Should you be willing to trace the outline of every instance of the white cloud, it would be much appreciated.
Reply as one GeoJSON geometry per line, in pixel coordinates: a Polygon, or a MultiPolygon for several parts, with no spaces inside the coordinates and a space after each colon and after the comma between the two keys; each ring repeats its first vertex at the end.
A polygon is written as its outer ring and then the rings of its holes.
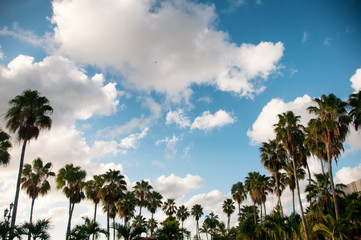
{"type": "Polygon", "coordinates": [[[256,145],[266,141],[269,139],[274,139],[275,137],[274,129],[273,125],[278,122],[278,114],[281,114],[287,111],[293,111],[296,115],[301,116],[300,123],[305,126],[312,117],[307,111],[307,107],[312,106],[312,99],[307,94],[302,97],[297,97],[294,101],[286,103],[281,99],[276,98],[267,103],[267,105],[263,107],[262,111],[259,115],[256,121],[252,124],[252,129],[248,129],[247,134],[251,141],[251,145],[256,145]]]}
{"type": "Polygon", "coordinates": [[[236,120],[230,114],[223,110],[219,110],[214,114],[213,115],[208,111],[203,112],[201,116],[197,117],[194,121],[191,126],[191,129],[209,130],[214,128],[216,127],[220,127],[225,126],[225,125],[234,123],[236,120]]]}
{"type": "Polygon", "coordinates": [[[351,167],[344,167],[337,171],[336,174],[335,182],[338,183],[348,184],[352,182],[360,179],[361,173],[361,164],[357,165],[359,166],[351,167]]]}
{"type": "Polygon", "coordinates": [[[153,160],[152,163],[153,166],[156,166],[162,168],[164,167],[164,164],[163,163],[159,161],[153,160]]]}
{"type": "Polygon", "coordinates": [[[183,199],[185,195],[191,191],[192,189],[196,189],[201,187],[204,183],[203,179],[199,176],[194,176],[190,174],[187,174],[186,177],[182,178],[173,174],[171,174],[168,176],[163,175],[157,178],[153,186],[155,190],[159,192],[163,195],[164,199],[171,198],[175,198],[176,201],[179,202],[183,199]]]}
{"type": "Polygon", "coordinates": [[[360,90],[361,88],[361,68],[357,69],[355,73],[350,79],[351,83],[352,83],[351,86],[355,91],[356,92],[360,90]]]}
{"type": "Polygon", "coordinates": [[[59,47],[58,53],[67,55],[76,60],[87,64],[96,65],[103,68],[112,68],[120,71],[125,78],[124,85],[148,92],[153,91],[164,93],[172,99],[178,101],[183,98],[188,98],[191,93],[190,88],[191,84],[209,84],[218,86],[221,90],[235,92],[242,96],[252,96],[264,89],[264,82],[270,74],[278,69],[277,65],[283,55],[284,47],[281,42],[276,43],[262,42],[257,45],[249,44],[243,44],[239,46],[229,41],[228,34],[224,32],[216,30],[215,23],[217,18],[214,5],[210,5],[186,1],[161,1],[158,6],[155,1],[145,0],[139,1],[127,0],[123,1],[111,0],[104,4],[96,0],[72,0],[66,1],[58,0],[53,2],[53,9],[54,37],[59,47]]]}
{"type": "Polygon", "coordinates": [[[189,127],[190,125],[190,121],[188,117],[185,114],[183,109],[179,109],[176,111],[170,111],[167,113],[166,120],[166,124],[169,125],[173,123],[174,123],[181,127],[182,128],[189,127]]]}
{"type": "Polygon", "coordinates": [[[105,80],[103,74],[97,74],[90,78],[83,71],[66,58],[57,56],[53,56],[47,57],[40,62],[34,62],[34,58],[29,56],[20,55],[13,60],[6,66],[0,66],[0,80],[1,86],[0,93],[2,97],[0,104],[0,109],[8,109],[7,102],[17,95],[21,94],[24,89],[35,89],[48,98],[54,110],[52,117],[54,125],[59,124],[70,126],[73,125],[76,119],[85,120],[95,115],[109,115],[115,112],[118,102],[117,98],[116,83],[110,83],[104,84],[105,80]]]}
{"type": "Polygon", "coordinates": [[[139,140],[143,139],[147,134],[147,133],[149,130],[149,128],[145,128],[142,132],[139,133],[135,133],[131,134],[127,137],[122,139],[120,143],[120,147],[126,149],[137,149],[139,145],[139,140]]]}

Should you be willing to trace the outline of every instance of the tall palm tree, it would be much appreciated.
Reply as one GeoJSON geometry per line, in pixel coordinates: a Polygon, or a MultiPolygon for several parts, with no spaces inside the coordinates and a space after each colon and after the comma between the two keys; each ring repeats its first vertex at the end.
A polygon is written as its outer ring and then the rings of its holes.
{"type": "Polygon", "coordinates": [[[176,202],[175,204],[175,199],[170,198],[166,200],[163,204],[162,210],[165,212],[168,217],[173,217],[174,213],[175,215],[177,211],[176,202]]]}
{"type": "Polygon", "coordinates": [[[69,240],[69,235],[71,231],[71,220],[75,204],[79,202],[86,197],[83,191],[84,185],[85,185],[84,181],[86,176],[86,171],[81,169],[79,166],[75,167],[71,164],[66,164],[65,167],[60,169],[56,177],[57,189],[63,189],[63,192],[69,200],[69,215],[66,236],[66,240],[69,240]]]}
{"type": "MultiPolygon", "coordinates": [[[[97,207],[101,199],[99,195],[99,192],[102,187],[104,183],[104,181],[103,177],[98,175],[94,175],[93,178],[94,179],[88,180],[85,184],[85,191],[87,199],[91,200],[94,204],[94,213],[93,222],[96,223],[97,207]]],[[[94,240],[94,236],[93,235],[93,240],[94,240]]]]}
{"type": "Polygon", "coordinates": [[[36,158],[33,162],[33,167],[29,164],[25,164],[24,167],[21,180],[22,185],[22,189],[26,190],[26,192],[32,200],[31,206],[30,217],[30,223],[32,223],[33,211],[34,204],[35,200],[39,195],[39,194],[43,196],[47,194],[51,188],[50,184],[47,179],[50,177],[54,177],[55,173],[51,171],[52,163],[46,163],[45,166],[40,158],[36,158]]]}
{"type": "MultiPolygon", "coordinates": [[[[258,202],[261,204],[263,204],[264,210],[264,214],[266,217],[266,205],[265,205],[267,198],[268,193],[272,193],[273,191],[270,181],[270,177],[264,176],[266,175],[261,175],[259,179],[258,178],[259,182],[257,183],[259,190],[259,198],[258,202]]],[[[262,215],[261,215],[261,221],[262,219],[262,215]]],[[[261,212],[261,213],[262,214],[262,210],[261,212]]],[[[262,209],[262,205],[261,208],[262,209]]]]}
{"type": "Polygon", "coordinates": [[[250,196],[253,203],[254,211],[254,223],[257,224],[256,205],[256,203],[259,203],[260,196],[259,187],[258,182],[259,184],[259,179],[261,176],[262,175],[258,172],[249,172],[245,179],[245,187],[250,196]]]}
{"type": "Polygon", "coordinates": [[[71,233],[72,237],[72,239],[84,239],[89,240],[91,235],[95,236],[95,239],[98,239],[100,236],[100,234],[104,234],[105,235],[107,234],[106,230],[101,228],[98,222],[94,222],[96,221],[90,219],[87,217],[83,217],[84,223],[79,225],[76,225],[72,231],[71,233]]]}
{"type": "Polygon", "coordinates": [[[10,108],[5,115],[7,122],[6,127],[12,132],[17,134],[18,142],[23,141],[18,173],[16,188],[11,226],[13,227],[16,222],[17,208],[20,189],[20,184],[24,161],[25,152],[27,144],[31,139],[37,139],[42,129],[51,129],[52,121],[48,115],[52,113],[53,109],[49,104],[49,100],[45,97],[40,96],[39,91],[25,90],[22,95],[17,95],[16,97],[9,101],[10,108]]]}
{"type": "Polygon", "coordinates": [[[126,183],[124,179],[124,176],[120,174],[120,171],[116,170],[111,170],[111,169],[101,176],[104,178],[104,182],[103,186],[100,190],[99,192],[99,196],[101,197],[103,204],[106,209],[107,215],[107,234],[108,240],[110,239],[109,231],[110,227],[109,223],[110,213],[111,208],[115,205],[118,199],[123,196],[125,191],[127,190],[126,185],[126,183]]]}
{"type": "Polygon", "coordinates": [[[196,222],[196,232],[198,239],[200,239],[199,228],[199,220],[200,218],[203,214],[203,209],[201,205],[200,204],[196,204],[192,207],[191,211],[191,215],[195,218],[196,222]]]}
{"type": "Polygon", "coordinates": [[[247,198],[247,192],[242,182],[238,182],[232,186],[231,191],[232,197],[235,202],[237,202],[238,208],[238,214],[239,214],[241,209],[240,208],[241,203],[247,198]]]}
{"type": "MultiPolygon", "coordinates": [[[[285,183],[289,188],[292,194],[293,210],[293,214],[295,211],[295,207],[294,192],[296,188],[296,184],[294,174],[294,170],[293,163],[294,162],[290,161],[283,167],[283,171],[284,169],[286,173],[285,183]]],[[[305,170],[299,166],[297,164],[296,169],[296,171],[298,180],[303,180],[305,177],[305,170]]]]}
{"type": "Polygon", "coordinates": [[[349,115],[351,116],[354,127],[355,127],[356,132],[361,125],[361,91],[356,92],[358,93],[354,93],[349,96],[349,100],[348,103],[351,108],[349,115]]]}
{"type": "Polygon", "coordinates": [[[136,203],[136,198],[135,200],[134,192],[131,191],[127,191],[122,198],[121,198],[117,201],[116,206],[117,207],[119,216],[124,218],[124,226],[127,226],[128,221],[134,216],[135,209],[136,203]]]}
{"type": "Polygon", "coordinates": [[[311,154],[317,157],[320,161],[322,174],[324,174],[325,173],[324,168],[323,161],[327,161],[327,156],[325,144],[321,141],[319,141],[319,136],[317,136],[319,133],[318,129],[317,129],[315,124],[312,124],[312,119],[305,130],[305,144],[309,150],[311,154]]]}
{"type": "Polygon", "coordinates": [[[231,214],[233,214],[235,210],[235,208],[234,203],[232,199],[226,199],[223,203],[222,207],[223,211],[227,216],[228,220],[227,223],[227,228],[229,231],[230,227],[230,220],[231,214]]]}
{"type": "Polygon", "coordinates": [[[281,216],[283,217],[283,213],[281,201],[280,185],[279,180],[279,172],[285,164],[286,157],[286,153],[282,145],[276,142],[276,140],[269,140],[268,142],[264,142],[262,143],[262,147],[260,147],[261,157],[261,161],[264,166],[273,176],[275,180],[276,184],[276,192],[278,199],[277,205],[279,206],[281,212],[281,216]]]}
{"type": "Polygon", "coordinates": [[[336,216],[336,220],[340,220],[339,208],[337,202],[336,193],[333,180],[332,165],[332,159],[337,159],[343,149],[343,142],[345,141],[348,130],[349,123],[351,122],[351,118],[348,114],[346,109],[347,103],[342,101],[333,94],[327,95],[329,96],[323,95],[319,98],[314,98],[313,100],[318,106],[311,106],[308,108],[309,112],[314,114],[318,117],[310,121],[311,127],[319,130],[315,135],[315,137],[324,143],[326,148],[328,169],[329,176],[332,192],[334,205],[336,216]]]}
{"type": "Polygon", "coordinates": [[[297,191],[303,224],[305,232],[305,236],[307,240],[309,240],[309,236],[305,218],[304,215],[299,185],[298,177],[296,173],[297,166],[299,163],[299,159],[303,154],[304,149],[303,145],[304,141],[303,126],[299,124],[300,118],[299,116],[295,116],[292,111],[288,111],[288,112],[278,115],[279,120],[278,123],[273,126],[275,126],[276,140],[283,144],[284,148],[287,150],[289,157],[292,161],[294,169],[294,174],[297,191]]]}
{"type": "Polygon", "coordinates": [[[0,128],[0,165],[4,165],[5,166],[9,163],[10,159],[10,155],[9,152],[8,152],[11,147],[10,138],[10,136],[0,128]]]}
{"type": "MultiPolygon", "coordinates": [[[[147,195],[147,200],[148,204],[147,205],[148,210],[151,212],[151,222],[153,225],[154,215],[157,209],[158,208],[162,206],[162,196],[159,192],[153,191],[147,195]]],[[[152,225],[151,224],[150,229],[151,236],[153,236],[154,230],[154,226],[152,225]]]]}
{"type": "Polygon", "coordinates": [[[190,216],[190,214],[187,208],[183,205],[181,205],[178,209],[176,214],[177,218],[181,221],[182,237],[183,240],[183,229],[184,231],[183,225],[184,221],[190,216]]]}
{"type": "Polygon", "coordinates": [[[148,203],[144,200],[146,200],[146,197],[150,192],[152,188],[152,187],[147,181],[143,180],[140,182],[136,182],[136,185],[133,187],[135,195],[137,202],[138,207],[139,205],[139,220],[142,215],[141,214],[142,207],[146,205],[148,203]]]}

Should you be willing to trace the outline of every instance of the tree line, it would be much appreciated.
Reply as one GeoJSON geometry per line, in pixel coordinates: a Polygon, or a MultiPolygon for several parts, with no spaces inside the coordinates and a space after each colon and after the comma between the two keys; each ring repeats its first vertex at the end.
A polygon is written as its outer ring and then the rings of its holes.
{"type": "MultiPolygon", "coordinates": [[[[56,173],[52,172],[52,163],[45,163],[38,157],[31,164],[24,164],[24,158],[27,145],[32,139],[37,139],[42,130],[51,128],[52,124],[50,116],[53,111],[47,98],[40,95],[38,91],[27,90],[8,102],[10,107],[5,116],[8,130],[17,135],[17,140],[22,143],[22,147],[14,201],[4,213],[4,219],[0,224],[0,238],[5,239],[21,239],[22,234],[31,239],[51,239],[48,231],[51,225],[50,219],[40,219],[33,222],[33,210],[35,201],[39,195],[45,196],[50,190],[49,178],[55,177],[57,189],[62,191],[69,201],[66,239],[97,239],[102,233],[109,239],[141,239],[142,233],[155,239],[190,239],[190,233],[183,225],[185,220],[192,216],[196,224],[194,239],[201,239],[201,233],[212,240],[225,239],[361,239],[361,197],[357,193],[346,196],[342,190],[344,185],[335,185],[333,179],[332,162],[339,159],[344,149],[343,144],[351,126],[357,131],[361,124],[361,92],[351,94],[347,102],[342,101],[333,94],[326,95],[313,99],[315,105],[308,107],[308,112],[314,116],[305,127],[300,124],[300,117],[289,111],[278,115],[278,122],[273,126],[276,137],[262,143],[259,149],[261,162],[270,173],[270,177],[257,172],[249,172],[244,181],[234,184],[231,189],[232,199],[227,199],[223,202],[222,209],[227,218],[227,223],[219,222],[219,217],[213,211],[206,215],[200,228],[199,220],[204,214],[201,204],[196,204],[190,209],[183,205],[177,206],[173,198],[164,200],[161,194],[153,189],[149,182],[142,180],[129,190],[123,175],[117,170],[110,169],[104,174],[92,176],[90,180],[86,181],[86,170],[68,163],[56,173]],[[71,221],[75,205],[87,198],[94,203],[94,219],[84,218],[84,223],[72,227],[71,221]],[[30,220],[21,225],[16,225],[17,208],[20,189],[24,190],[31,199],[30,220]],[[287,186],[293,195],[292,214],[285,216],[282,204],[282,194],[287,186]],[[307,161],[311,154],[320,160],[322,172],[311,175],[307,161]],[[308,184],[305,190],[308,207],[304,210],[299,182],[306,177],[307,170],[308,184]],[[275,193],[277,197],[277,205],[267,215],[266,202],[269,193],[275,193]],[[106,215],[107,225],[104,230],[96,220],[100,202],[106,215]],[[160,207],[168,217],[160,224],[154,219],[154,215],[160,207]],[[231,215],[236,212],[236,205],[238,210],[238,226],[230,226],[231,215]],[[240,205],[248,197],[252,200],[253,206],[240,205]],[[148,220],[141,214],[145,208],[152,214],[148,220]],[[297,196],[300,215],[295,210],[295,192],[297,196]],[[123,224],[115,221],[116,215],[122,218],[123,224]]],[[[0,163],[6,167],[10,160],[9,150],[11,146],[10,136],[0,128],[0,163]]]]}

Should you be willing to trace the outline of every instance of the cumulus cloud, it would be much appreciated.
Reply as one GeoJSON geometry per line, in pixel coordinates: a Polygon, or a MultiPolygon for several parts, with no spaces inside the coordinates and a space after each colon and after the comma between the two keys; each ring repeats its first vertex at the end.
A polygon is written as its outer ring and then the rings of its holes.
{"type": "Polygon", "coordinates": [[[250,139],[252,145],[256,145],[266,141],[269,139],[274,139],[275,137],[274,129],[273,125],[278,122],[278,115],[291,110],[295,113],[295,115],[301,116],[300,123],[305,126],[306,126],[308,122],[313,116],[307,112],[307,108],[312,105],[312,101],[311,96],[305,95],[302,97],[297,97],[294,101],[286,103],[281,99],[276,98],[267,103],[263,108],[261,112],[256,120],[252,125],[252,129],[248,129],[247,135],[250,139]]]}
{"type": "Polygon", "coordinates": [[[351,83],[351,87],[355,90],[355,92],[359,91],[361,88],[361,68],[360,68],[358,69],[357,69],[355,73],[350,79],[351,83]]]}
{"type": "Polygon", "coordinates": [[[201,187],[204,183],[203,179],[199,176],[194,176],[190,174],[188,174],[183,178],[180,177],[173,174],[168,175],[170,176],[161,175],[163,176],[158,177],[153,185],[155,190],[159,192],[163,195],[164,199],[170,198],[174,198],[177,202],[179,202],[183,199],[185,195],[191,191],[192,189],[196,189],[201,187]]]}
{"type": "Polygon", "coordinates": [[[214,114],[213,115],[208,111],[203,112],[201,116],[197,117],[193,122],[191,126],[191,129],[210,130],[214,128],[219,127],[225,126],[225,125],[234,123],[237,120],[231,116],[232,115],[223,110],[219,110],[214,114]]]}
{"type": "Polygon", "coordinates": [[[179,109],[176,111],[170,111],[167,113],[166,120],[166,124],[169,125],[173,123],[177,124],[179,127],[183,128],[191,126],[189,118],[186,116],[183,109],[179,109]]]}
{"type": "Polygon", "coordinates": [[[360,179],[361,173],[361,164],[357,165],[359,166],[351,167],[344,167],[340,169],[340,170],[336,172],[335,182],[338,183],[348,184],[352,182],[360,179]]]}
{"type": "Polygon", "coordinates": [[[97,74],[92,77],[88,77],[83,70],[67,59],[59,56],[53,56],[47,57],[40,62],[34,62],[34,58],[29,56],[19,55],[6,66],[0,66],[0,79],[1,87],[0,91],[2,99],[0,103],[0,109],[8,109],[7,102],[15,96],[21,94],[23,89],[35,89],[48,98],[54,110],[52,117],[54,124],[65,124],[69,126],[73,125],[76,119],[85,120],[95,115],[109,115],[115,112],[118,102],[117,98],[116,83],[106,83],[103,74],[97,74]]]}
{"type": "Polygon", "coordinates": [[[243,44],[239,46],[229,41],[228,34],[216,29],[215,24],[217,18],[214,5],[205,4],[186,1],[161,1],[157,6],[155,1],[144,0],[138,1],[127,0],[123,1],[110,0],[105,4],[95,0],[66,1],[58,0],[53,2],[54,39],[58,47],[58,53],[67,55],[76,60],[84,63],[117,70],[125,77],[123,82],[126,86],[149,92],[154,90],[165,94],[172,99],[178,101],[183,98],[188,98],[191,93],[190,88],[191,84],[205,84],[217,86],[221,90],[235,92],[241,96],[251,97],[264,89],[264,82],[269,75],[278,70],[278,63],[283,55],[284,47],[282,43],[261,42],[257,45],[249,44],[243,44]]]}

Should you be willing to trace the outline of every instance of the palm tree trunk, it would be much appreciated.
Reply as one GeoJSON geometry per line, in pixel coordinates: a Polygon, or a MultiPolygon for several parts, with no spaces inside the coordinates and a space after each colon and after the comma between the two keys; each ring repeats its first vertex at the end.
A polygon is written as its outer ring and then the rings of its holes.
{"type": "Polygon", "coordinates": [[[182,229],[182,240],[184,239],[184,235],[183,237],[184,233],[184,230],[183,225],[184,221],[182,219],[182,225],[181,223],[182,229]]]}
{"type": "Polygon", "coordinates": [[[294,197],[295,193],[294,195],[294,189],[290,190],[292,191],[292,195],[293,207],[293,214],[295,211],[295,195],[294,197]]]}
{"type": "Polygon", "coordinates": [[[330,151],[330,144],[327,144],[327,151],[328,165],[328,169],[330,184],[331,186],[333,199],[335,211],[336,216],[336,220],[339,220],[340,218],[338,205],[337,201],[336,194],[334,186],[332,170],[332,162],[330,151]]]}
{"type": "Polygon", "coordinates": [[[323,161],[324,160],[320,159],[321,166],[322,174],[325,175],[323,163],[323,161]]]}
{"type": "Polygon", "coordinates": [[[22,149],[19,166],[18,176],[17,180],[16,191],[13,210],[11,218],[11,228],[13,228],[15,226],[16,220],[17,211],[18,203],[20,188],[20,182],[22,174],[23,167],[24,161],[25,152],[27,143],[27,140],[24,140],[23,144],[22,149]]]}
{"type": "Polygon", "coordinates": [[[151,230],[151,236],[153,236],[153,223],[154,219],[153,221],[154,214],[152,211],[151,216],[151,227],[150,232],[151,230]]]}
{"type": "Polygon", "coordinates": [[[71,230],[71,220],[73,211],[75,204],[74,202],[73,205],[69,199],[69,216],[67,228],[66,239],[67,240],[69,239],[69,237],[71,230]]]}
{"type": "Polygon", "coordinates": [[[309,238],[307,226],[306,221],[304,215],[302,203],[300,193],[298,178],[296,170],[296,165],[294,157],[292,159],[293,162],[294,172],[295,181],[298,195],[299,202],[301,213],[303,224],[305,232],[305,236],[307,240],[309,240],[309,238]]]}
{"type": "Polygon", "coordinates": [[[256,211],[256,207],[255,202],[253,202],[254,212],[254,220],[255,226],[257,224],[256,211]]]}
{"type": "Polygon", "coordinates": [[[262,224],[263,220],[262,219],[263,215],[262,202],[260,205],[259,203],[260,209],[260,220],[262,224]]]}
{"type": "Polygon", "coordinates": [[[230,215],[228,213],[228,225],[227,223],[228,227],[227,225],[228,231],[230,228],[230,215]]]}
{"type": "Polygon", "coordinates": [[[311,184],[311,175],[309,167],[306,161],[306,168],[308,172],[309,180],[309,184],[311,184]]]}
{"type": "Polygon", "coordinates": [[[240,214],[240,202],[236,202],[238,203],[238,214],[240,214]]]}
{"type": "MultiPolygon", "coordinates": [[[[32,223],[33,210],[35,199],[36,198],[32,198],[31,208],[30,213],[30,220],[29,221],[31,225],[32,223]]],[[[31,234],[29,230],[28,240],[32,239],[31,238],[31,234]]]]}
{"type": "Polygon", "coordinates": [[[141,224],[141,215],[142,205],[141,203],[139,207],[140,207],[139,215],[138,224],[139,227],[141,224]]]}
{"type": "Polygon", "coordinates": [[[199,228],[199,224],[197,219],[196,222],[196,232],[198,240],[200,239],[199,228]]]}
{"type": "Polygon", "coordinates": [[[107,239],[110,240],[109,227],[109,203],[107,203],[107,239]]]}
{"type": "Polygon", "coordinates": [[[115,216],[113,219],[113,240],[117,239],[115,237],[115,216]]]}
{"type": "MultiPolygon", "coordinates": [[[[95,225],[96,220],[97,206],[99,204],[95,203],[94,212],[93,222],[95,225]]],[[[95,240],[95,234],[93,234],[92,239],[93,240],[95,240]]]]}
{"type": "Polygon", "coordinates": [[[265,202],[263,202],[264,210],[264,215],[266,218],[266,207],[265,202]]]}

